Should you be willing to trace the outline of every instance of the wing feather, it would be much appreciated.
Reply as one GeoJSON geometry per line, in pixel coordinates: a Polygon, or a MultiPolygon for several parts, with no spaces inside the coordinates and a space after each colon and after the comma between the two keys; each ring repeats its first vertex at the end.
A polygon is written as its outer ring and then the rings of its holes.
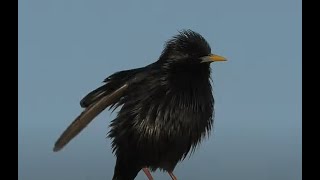
{"type": "Polygon", "coordinates": [[[56,142],[53,151],[56,152],[60,150],[67,144],[85,128],[93,119],[105,109],[119,100],[119,99],[127,89],[129,84],[125,84],[119,88],[108,95],[103,97],[99,100],[89,106],[72,122],[62,134],[56,142]]]}

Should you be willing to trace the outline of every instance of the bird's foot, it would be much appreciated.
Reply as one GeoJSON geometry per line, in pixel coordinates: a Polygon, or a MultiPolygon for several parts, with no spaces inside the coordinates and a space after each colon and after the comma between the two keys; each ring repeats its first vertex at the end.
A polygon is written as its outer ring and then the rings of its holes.
{"type": "Polygon", "coordinates": [[[153,180],[153,178],[148,168],[142,168],[143,172],[145,173],[148,178],[148,180],[153,180]]]}
{"type": "Polygon", "coordinates": [[[173,180],[177,180],[177,177],[172,173],[174,172],[168,172],[168,173],[172,179],[173,180]]]}

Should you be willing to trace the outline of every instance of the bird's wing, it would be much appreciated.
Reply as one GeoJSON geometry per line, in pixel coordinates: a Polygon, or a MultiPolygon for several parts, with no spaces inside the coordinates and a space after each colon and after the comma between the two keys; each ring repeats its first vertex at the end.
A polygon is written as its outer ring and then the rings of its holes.
{"type": "Polygon", "coordinates": [[[119,100],[119,99],[127,89],[128,88],[128,84],[126,83],[108,95],[103,97],[99,100],[89,106],[72,122],[62,134],[56,142],[53,151],[59,151],[86,127],[92,120],[106,108],[112,104],[119,100]]]}
{"type": "Polygon", "coordinates": [[[128,70],[120,71],[113,74],[108,77],[103,81],[105,84],[89,93],[80,101],[80,106],[84,108],[88,107],[92,104],[99,100],[103,97],[111,93],[120,87],[124,84],[134,80],[133,78],[136,78],[138,73],[140,73],[145,69],[143,68],[135,68],[137,69],[132,69],[128,70]]]}

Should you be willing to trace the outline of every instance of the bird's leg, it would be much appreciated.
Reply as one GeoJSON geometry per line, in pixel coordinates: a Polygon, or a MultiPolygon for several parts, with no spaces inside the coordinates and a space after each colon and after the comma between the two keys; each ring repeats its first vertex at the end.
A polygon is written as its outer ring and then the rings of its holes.
{"type": "Polygon", "coordinates": [[[168,172],[168,173],[172,179],[173,180],[177,180],[177,177],[172,173],[174,172],[168,172]]]}
{"type": "Polygon", "coordinates": [[[143,172],[145,173],[149,180],[153,180],[153,178],[148,168],[142,168],[143,172]]]}

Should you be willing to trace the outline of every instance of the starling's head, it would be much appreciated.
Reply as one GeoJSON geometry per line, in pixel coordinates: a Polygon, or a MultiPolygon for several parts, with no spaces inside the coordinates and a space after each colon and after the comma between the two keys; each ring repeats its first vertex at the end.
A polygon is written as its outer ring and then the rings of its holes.
{"type": "Polygon", "coordinates": [[[223,57],[217,55],[211,54],[211,50],[210,46],[206,40],[199,34],[191,30],[184,30],[179,32],[179,34],[175,36],[171,39],[165,44],[165,47],[159,59],[159,61],[166,61],[181,62],[204,63],[209,63],[217,61],[225,61],[227,60],[223,57]]]}

